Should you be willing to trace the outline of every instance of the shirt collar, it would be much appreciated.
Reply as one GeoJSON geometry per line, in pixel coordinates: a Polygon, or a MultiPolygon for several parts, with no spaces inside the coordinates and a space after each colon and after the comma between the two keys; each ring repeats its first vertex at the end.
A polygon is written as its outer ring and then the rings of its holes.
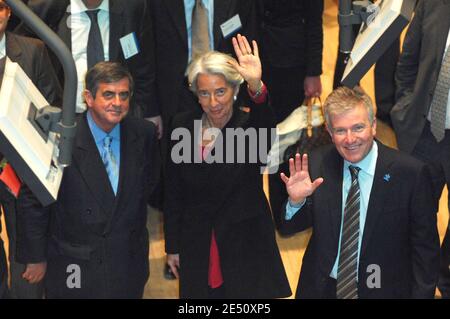
{"type": "Polygon", "coordinates": [[[0,41],[0,59],[1,59],[6,56],[6,33],[5,33],[0,41]]]}
{"type": "Polygon", "coordinates": [[[348,171],[348,167],[351,165],[359,167],[362,171],[370,175],[370,176],[374,176],[375,172],[377,159],[378,155],[378,148],[377,143],[374,141],[371,149],[367,155],[359,162],[355,163],[351,163],[344,159],[344,171],[348,171]]]}
{"type": "Polygon", "coordinates": [[[90,111],[87,111],[87,119],[89,127],[96,143],[97,144],[102,143],[104,138],[108,135],[112,137],[113,139],[120,140],[120,123],[114,127],[112,131],[109,134],[104,131],[97,125],[93,119],[91,114],[90,111]]]}
{"type": "MultiPolygon", "coordinates": [[[[82,0],[71,0],[71,14],[77,14],[88,11],[87,7],[85,5],[82,0]]],[[[97,9],[103,10],[104,11],[109,12],[109,0],[103,0],[99,7],[97,9]]]]}

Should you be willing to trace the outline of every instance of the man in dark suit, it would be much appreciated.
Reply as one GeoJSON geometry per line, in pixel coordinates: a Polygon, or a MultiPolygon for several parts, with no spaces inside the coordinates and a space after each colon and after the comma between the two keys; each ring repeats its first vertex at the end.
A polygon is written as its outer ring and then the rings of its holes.
{"type": "Polygon", "coordinates": [[[296,297],[304,298],[433,298],[437,281],[439,264],[439,239],[437,231],[435,208],[433,204],[429,173],[425,165],[412,157],[386,147],[374,140],[376,125],[372,103],[367,95],[360,91],[341,87],[330,94],[324,105],[327,127],[335,145],[325,147],[311,153],[311,157],[297,154],[295,159],[290,159],[290,177],[280,174],[290,196],[283,215],[277,218],[283,232],[290,233],[313,227],[313,233],[305,253],[296,297]]]}
{"type": "MultiPolygon", "coordinates": [[[[192,57],[192,13],[196,0],[150,0],[151,13],[153,16],[155,43],[157,98],[164,124],[168,124],[173,115],[182,111],[195,110],[199,107],[196,99],[189,89],[185,74],[186,68],[192,57]]],[[[209,48],[224,53],[234,54],[231,37],[239,32],[250,40],[257,40],[258,30],[258,1],[220,0],[211,1],[207,0],[202,0],[208,11],[208,20],[209,48]],[[229,21],[237,15],[241,23],[229,21]],[[228,22],[228,31],[223,31],[222,27],[228,22]]]]}
{"type": "MultiPolygon", "coordinates": [[[[128,1],[114,0],[29,0],[28,5],[48,26],[58,34],[71,51],[76,63],[79,82],[77,101],[77,111],[82,113],[86,108],[82,98],[84,74],[89,67],[88,54],[90,44],[89,39],[91,27],[94,23],[90,21],[89,12],[99,10],[96,15],[102,42],[99,46],[103,48],[103,60],[120,62],[128,67],[136,83],[135,92],[132,101],[131,114],[152,120],[160,130],[160,116],[154,92],[154,82],[155,78],[152,52],[153,38],[151,29],[152,25],[148,2],[144,0],[132,0],[128,1]]],[[[55,68],[62,83],[63,80],[63,70],[57,59],[53,59],[55,63],[55,68]]],[[[23,34],[30,34],[30,32],[22,23],[16,31],[23,34]]]]}
{"type": "Polygon", "coordinates": [[[18,259],[28,265],[23,277],[31,282],[41,281],[45,274],[46,298],[141,298],[149,273],[148,253],[149,249],[148,232],[146,227],[147,211],[147,200],[158,175],[158,150],[156,146],[156,130],[154,124],[144,120],[127,116],[134,85],[131,76],[120,63],[101,62],[87,72],[85,97],[89,110],[79,116],[71,166],[65,169],[58,195],[57,202],[47,207],[42,207],[27,188],[21,191],[18,202],[18,259]]]}
{"type": "MultiPolygon", "coordinates": [[[[449,97],[450,77],[450,18],[450,0],[428,0],[419,2],[416,8],[415,15],[407,32],[396,73],[397,88],[396,97],[396,103],[391,113],[392,120],[398,143],[399,149],[408,153],[428,164],[430,169],[433,182],[434,198],[437,206],[445,185],[450,186],[450,101],[449,97]]],[[[444,298],[450,298],[450,236],[448,228],[441,247],[441,273],[438,286],[444,298]]]]}
{"type": "MultiPolygon", "coordinates": [[[[61,102],[61,91],[58,80],[53,69],[47,52],[44,45],[40,40],[19,36],[9,32],[5,32],[12,12],[3,0],[0,0],[0,75],[2,78],[7,56],[13,62],[18,63],[34,84],[51,105],[59,106],[61,102]]],[[[9,256],[10,272],[11,276],[10,281],[11,285],[10,294],[10,298],[38,298],[42,296],[42,285],[31,285],[21,278],[25,266],[16,262],[15,258],[16,240],[16,199],[7,189],[2,183],[0,186],[0,201],[4,211],[9,243],[9,256]]]]}

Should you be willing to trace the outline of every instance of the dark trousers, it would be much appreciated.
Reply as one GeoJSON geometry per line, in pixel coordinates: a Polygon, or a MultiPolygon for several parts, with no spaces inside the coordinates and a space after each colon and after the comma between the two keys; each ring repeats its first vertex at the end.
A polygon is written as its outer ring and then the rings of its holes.
{"type": "MultiPolygon", "coordinates": [[[[6,299],[9,297],[8,286],[8,272],[5,253],[3,245],[3,242],[0,237],[0,299],[6,299]]],[[[0,229],[1,231],[1,226],[0,229]]]]}
{"type": "Polygon", "coordinates": [[[225,287],[223,283],[220,287],[216,288],[213,289],[209,287],[208,290],[208,299],[226,299],[225,287]]]}
{"type": "MultiPolygon", "coordinates": [[[[429,204],[436,205],[436,212],[439,206],[439,200],[442,194],[443,189],[446,184],[448,188],[450,184],[450,130],[446,130],[444,139],[438,144],[430,130],[430,124],[427,122],[420,138],[412,153],[412,155],[426,163],[430,169],[433,186],[434,202],[429,204]]],[[[449,268],[450,264],[450,236],[448,226],[441,248],[441,266],[438,287],[442,294],[443,298],[450,298],[450,272],[449,268]]],[[[449,206],[450,204],[450,195],[449,197],[449,206]]]]}
{"type": "Polygon", "coordinates": [[[26,280],[22,278],[22,275],[25,270],[26,266],[16,262],[15,256],[16,256],[16,200],[6,189],[4,185],[0,185],[0,200],[4,210],[6,227],[8,235],[9,247],[10,281],[10,298],[17,299],[43,299],[43,282],[36,284],[29,284],[26,280]]]}
{"type": "Polygon", "coordinates": [[[264,69],[263,79],[268,89],[271,105],[275,113],[277,122],[278,123],[282,121],[294,110],[303,103],[305,97],[304,90],[305,68],[301,66],[296,66],[287,68],[281,67],[276,67],[266,63],[263,65],[264,69]]]}

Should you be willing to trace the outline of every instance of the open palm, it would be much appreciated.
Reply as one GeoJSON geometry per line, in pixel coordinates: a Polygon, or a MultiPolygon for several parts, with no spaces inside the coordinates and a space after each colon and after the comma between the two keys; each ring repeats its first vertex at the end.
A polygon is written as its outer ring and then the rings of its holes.
{"type": "Polygon", "coordinates": [[[301,202],[307,197],[313,194],[319,185],[323,182],[323,178],[318,178],[312,182],[308,170],[308,158],[306,154],[304,154],[302,160],[300,154],[296,154],[295,160],[291,158],[289,161],[289,166],[290,176],[288,177],[283,173],[281,173],[281,178],[285,184],[287,192],[291,201],[295,203],[301,202]]]}
{"type": "Polygon", "coordinates": [[[261,62],[259,56],[259,52],[258,47],[256,41],[252,41],[253,49],[251,48],[249,43],[245,36],[238,34],[237,38],[233,37],[232,41],[235,52],[237,57],[238,63],[233,63],[235,67],[245,80],[250,86],[254,85],[258,86],[260,82],[262,74],[262,69],[261,62]]]}

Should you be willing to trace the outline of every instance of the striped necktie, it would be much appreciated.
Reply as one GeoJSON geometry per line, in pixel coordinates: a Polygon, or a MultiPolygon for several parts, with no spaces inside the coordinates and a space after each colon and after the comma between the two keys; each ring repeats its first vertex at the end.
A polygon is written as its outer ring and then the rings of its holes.
{"type": "Polygon", "coordinates": [[[360,190],[358,180],[358,175],[360,168],[355,166],[349,166],[352,181],[350,189],[348,194],[344,211],[344,217],[340,249],[339,261],[337,275],[337,298],[342,299],[357,299],[358,297],[357,277],[358,271],[357,266],[359,237],[360,221],[360,190]]]}
{"type": "Polygon", "coordinates": [[[113,154],[111,145],[113,139],[110,135],[106,135],[103,141],[103,146],[102,159],[106,169],[110,182],[115,194],[117,194],[119,171],[118,167],[117,162],[113,154]]]}

